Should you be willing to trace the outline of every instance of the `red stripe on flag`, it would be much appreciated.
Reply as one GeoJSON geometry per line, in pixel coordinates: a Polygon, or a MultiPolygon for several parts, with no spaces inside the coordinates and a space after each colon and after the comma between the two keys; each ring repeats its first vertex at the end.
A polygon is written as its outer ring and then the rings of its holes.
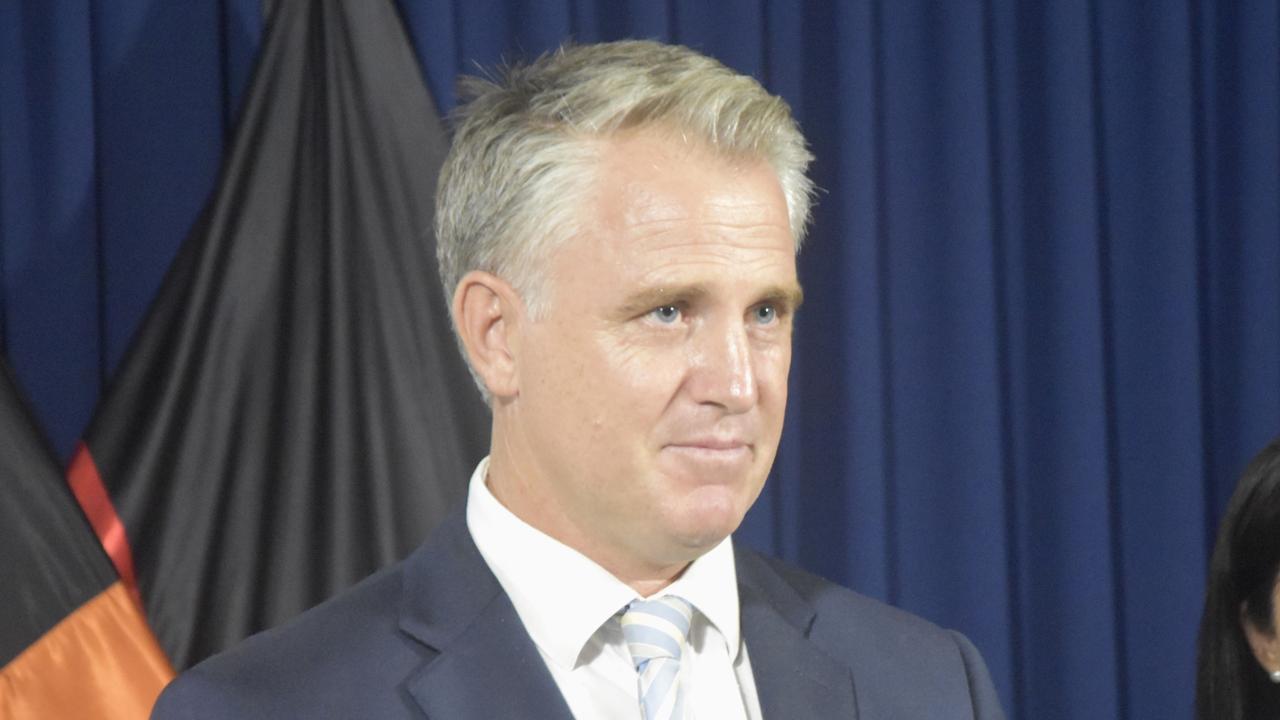
{"type": "Polygon", "coordinates": [[[107,492],[95,463],[87,446],[82,441],[77,447],[67,472],[68,482],[73,493],[119,575],[141,606],[141,599],[137,587],[131,550],[121,521],[107,492]]]}

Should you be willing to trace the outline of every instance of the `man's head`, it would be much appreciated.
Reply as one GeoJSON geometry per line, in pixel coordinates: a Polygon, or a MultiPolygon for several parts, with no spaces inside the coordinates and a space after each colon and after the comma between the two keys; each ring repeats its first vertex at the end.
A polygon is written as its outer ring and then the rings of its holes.
{"type": "Polygon", "coordinates": [[[805,173],[810,156],[785,104],[749,79],[687,49],[644,41],[569,48],[508,72],[498,83],[472,82],[438,192],[437,227],[441,272],[464,353],[494,407],[491,486],[497,498],[524,520],[584,553],[629,582],[681,567],[733,531],[759,492],[776,453],[785,405],[792,315],[800,300],[794,258],[807,221],[811,188],[805,173]]]}

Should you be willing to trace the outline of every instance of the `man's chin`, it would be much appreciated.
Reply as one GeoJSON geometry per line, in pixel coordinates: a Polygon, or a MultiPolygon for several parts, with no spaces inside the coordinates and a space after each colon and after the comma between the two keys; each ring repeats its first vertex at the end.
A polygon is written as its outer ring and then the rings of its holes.
{"type": "Polygon", "coordinates": [[[677,540],[691,555],[691,560],[713,548],[736,530],[743,518],[746,511],[730,498],[713,498],[714,502],[695,503],[694,507],[688,508],[678,527],[673,529],[677,540]]]}

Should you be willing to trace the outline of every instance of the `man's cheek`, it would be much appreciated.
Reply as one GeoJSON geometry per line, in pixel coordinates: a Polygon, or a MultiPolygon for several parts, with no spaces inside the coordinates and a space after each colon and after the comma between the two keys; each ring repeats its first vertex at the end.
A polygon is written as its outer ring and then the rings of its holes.
{"type": "Polygon", "coordinates": [[[660,404],[664,405],[680,384],[686,372],[686,364],[682,353],[669,350],[657,351],[649,348],[629,355],[627,362],[617,367],[617,386],[632,396],[632,411],[641,411],[642,407],[653,404],[660,404]]]}

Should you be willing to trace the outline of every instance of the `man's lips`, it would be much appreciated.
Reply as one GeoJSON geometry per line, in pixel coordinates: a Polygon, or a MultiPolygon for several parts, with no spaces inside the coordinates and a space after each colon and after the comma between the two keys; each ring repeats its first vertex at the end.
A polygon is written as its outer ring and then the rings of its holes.
{"type": "Polygon", "coordinates": [[[700,438],[684,439],[669,443],[664,447],[676,451],[713,457],[720,456],[730,457],[752,452],[753,445],[745,440],[734,438],[706,437],[700,438]]]}

